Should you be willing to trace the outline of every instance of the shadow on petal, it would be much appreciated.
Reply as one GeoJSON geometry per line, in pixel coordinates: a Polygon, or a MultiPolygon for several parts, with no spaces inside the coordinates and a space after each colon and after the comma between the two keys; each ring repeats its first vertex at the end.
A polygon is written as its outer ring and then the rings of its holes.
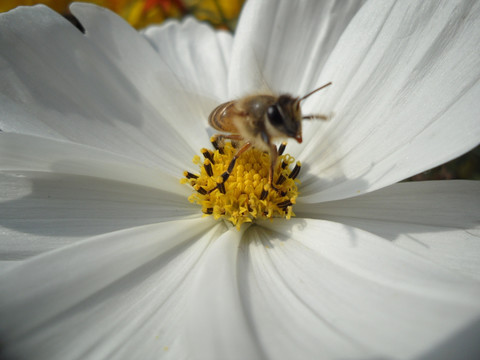
{"type": "Polygon", "coordinates": [[[469,359],[480,359],[480,319],[476,319],[466,326],[434,348],[422,355],[416,358],[416,360],[432,360],[469,359]]]}
{"type": "Polygon", "coordinates": [[[36,172],[16,172],[1,175],[5,200],[0,209],[0,224],[7,229],[39,236],[78,238],[87,237],[118,230],[190,216],[196,214],[196,209],[182,196],[157,189],[115,181],[84,176],[36,172]]]}

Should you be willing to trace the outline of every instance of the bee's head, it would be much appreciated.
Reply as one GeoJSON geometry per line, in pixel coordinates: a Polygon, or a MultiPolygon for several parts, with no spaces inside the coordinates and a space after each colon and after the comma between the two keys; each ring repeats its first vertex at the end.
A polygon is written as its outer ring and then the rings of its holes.
{"type": "Polygon", "coordinates": [[[327,117],[322,115],[312,115],[302,116],[301,112],[300,103],[311,95],[333,83],[330,82],[314,90],[301,98],[294,98],[289,95],[280,95],[276,103],[268,107],[267,112],[267,116],[271,125],[277,129],[281,133],[286,135],[286,136],[294,138],[300,143],[302,142],[302,119],[327,119],[327,117]]]}
{"type": "Polygon", "coordinates": [[[280,95],[276,103],[268,107],[267,114],[268,119],[271,125],[286,136],[294,138],[300,143],[302,142],[302,131],[301,122],[302,118],[301,111],[299,104],[299,99],[291,97],[290,95],[280,95]]]}

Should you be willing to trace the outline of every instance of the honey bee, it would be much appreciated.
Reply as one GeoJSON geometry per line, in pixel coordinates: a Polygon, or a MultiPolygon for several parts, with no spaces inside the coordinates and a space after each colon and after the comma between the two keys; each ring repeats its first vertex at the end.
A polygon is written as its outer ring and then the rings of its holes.
{"type": "Polygon", "coordinates": [[[315,119],[328,120],[326,115],[309,115],[303,116],[301,112],[300,103],[307,98],[318,91],[332,84],[330,82],[299,98],[286,94],[278,96],[268,95],[253,95],[221,104],[212,111],[208,119],[209,125],[215,129],[229,134],[214,134],[211,140],[214,147],[221,151],[224,139],[229,139],[241,144],[225,172],[221,176],[223,181],[210,191],[218,189],[224,189],[223,183],[227,180],[234,168],[235,163],[239,156],[251,147],[267,152],[270,156],[269,185],[276,190],[273,184],[274,169],[277,159],[287,143],[283,143],[279,152],[273,141],[280,138],[294,138],[298,143],[302,143],[302,119],[315,119]]]}

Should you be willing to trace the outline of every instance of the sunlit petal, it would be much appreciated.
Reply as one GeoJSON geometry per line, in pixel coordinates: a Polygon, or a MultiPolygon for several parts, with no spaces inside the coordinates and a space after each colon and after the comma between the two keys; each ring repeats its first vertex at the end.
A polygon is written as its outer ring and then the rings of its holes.
{"type": "Polygon", "coordinates": [[[211,27],[193,20],[192,18],[188,18],[183,22],[171,21],[164,24],[147,28],[144,33],[165,63],[166,63],[192,97],[189,101],[204,106],[204,121],[207,117],[220,100],[225,100],[227,93],[227,79],[230,62],[233,38],[231,34],[225,31],[214,31],[211,27]]]}
{"type": "Polygon", "coordinates": [[[200,213],[185,200],[185,196],[128,183],[91,177],[33,171],[11,171],[0,173],[0,260],[20,260],[92,236],[117,230],[176,219],[184,219],[192,216],[201,217],[200,213]]]}
{"type": "Polygon", "coordinates": [[[149,163],[156,163],[161,152],[175,144],[175,151],[171,155],[188,159],[200,144],[194,145],[201,133],[205,133],[206,123],[191,121],[201,115],[193,104],[188,101],[189,97],[148,41],[111,12],[91,5],[78,4],[72,9],[87,29],[84,35],[59,15],[44,7],[22,8],[0,15],[3,30],[0,35],[0,45],[10,51],[1,53],[1,62],[10,69],[1,73],[2,93],[0,97],[0,128],[4,131],[17,132],[77,142],[137,158],[149,163]],[[187,119],[191,124],[185,126],[187,119]]]}
{"type": "MultiPolygon", "coordinates": [[[[0,169],[4,171],[30,170],[78,175],[83,175],[124,182],[151,187],[184,195],[187,191],[181,187],[176,178],[166,172],[159,165],[155,168],[148,167],[136,160],[88,146],[76,144],[70,142],[58,141],[34,136],[8,133],[0,133],[0,169]]],[[[180,175],[180,169],[176,169],[180,175]]]]}
{"type": "Polygon", "coordinates": [[[473,1],[426,2],[410,1],[393,2],[371,1],[362,8],[346,30],[326,63],[321,76],[334,83],[317,101],[310,101],[312,111],[333,112],[335,117],[327,124],[314,123],[306,132],[306,143],[300,157],[309,164],[309,174],[304,174],[304,201],[315,202],[348,197],[383,187],[455,158],[478,144],[480,136],[478,100],[480,96],[480,58],[475,50],[480,40],[480,3],[473,1]]]}
{"type": "Polygon", "coordinates": [[[13,357],[47,359],[81,358],[87,359],[110,358],[121,355],[125,358],[154,358],[169,351],[178,358],[186,356],[185,337],[181,335],[185,330],[182,307],[188,287],[188,277],[209,241],[216,235],[214,231],[207,232],[212,222],[196,219],[169,222],[135,228],[100,236],[78,244],[33,259],[0,276],[0,287],[2,291],[0,302],[1,323],[0,328],[2,343],[9,346],[2,349],[5,355],[13,357]],[[55,344],[50,343],[55,338],[55,344]],[[140,340],[143,346],[138,346],[140,340]]]}
{"type": "Polygon", "coordinates": [[[423,182],[400,183],[365,195],[340,201],[328,202],[312,205],[299,203],[296,210],[299,217],[325,219],[359,228],[368,231],[439,264],[480,280],[480,220],[478,216],[480,212],[480,183],[475,181],[431,181],[423,182]]]}
{"type": "Polygon", "coordinates": [[[269,88],[277,93],[286,92],[296,96],[303,95],[314,89],[318,82],[331,80],[320,75],[324,64],[350,20],[362,5],[363,1],[285,1],[281,2],[271,0],[267,1],[251,1],[246,3],[235,34],[231,67],[229,77],[229,97],[233,98],[261,91],[269,88]]]}
{"type": "Polygon", "coordinates": [[[213,359],[257,359],[262,358],[262,351],[259,347],[248,309],[244,309],[245,289],[239,287],[239,279],[242,274],[237,262],[239,254],[242,250],[240,243],[242,233],[232,228],[228,232],[216,239],[199,265],[192,291],[189,307],[189,332],[193,353],[197,354],[198,358],[213,359]]]}
{"type": "MultiPolygon", "coordinates": [[[[266,292],[262,298],[250,304],[260,337],[279,344],[278,352],[289,351],[287,346],[282,347],[280,332],[275,333],[272,319],[279,318],[285,321],[284,330],[289,337],[305,343],[300,347],[318,352],[325,348],[334,358],[351,356],[352,345],[359,348],[359,354],[367,352],[371,356],[394,358],[412,358],[433,350],[444,341],[459,336],[461,331],[479,328],[480,306],[477,300],[480,295],[480,283],[465,277],[397,246],[375,235],[347,225],[318,220],[299,220],[288,222],[265,223],[271,231],[260,236],[261,243],[251,245],[252,267],[249,278],[255,286],[249,293],[266,292]],[[341,339],[350,343],[349,347],[335,347],[335,342],[325,341],[324,346],[318,346],[318,341],[327,337],[341,339]],[[273,275],[277,286],[268,286],[272,281],[273,275]]],[[[463,351],[476,351],[475,344],[470,337],[468,346],[463,351]]],[[[456,346],[465,346],[460,340],[456,346]]]]}

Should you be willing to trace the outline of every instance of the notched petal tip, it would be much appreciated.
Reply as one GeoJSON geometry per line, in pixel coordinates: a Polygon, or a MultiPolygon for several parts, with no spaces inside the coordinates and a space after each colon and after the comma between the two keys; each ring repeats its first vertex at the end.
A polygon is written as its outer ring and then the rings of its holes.
{"type": "Polygon", "coordinates": [[[83,34],[85,34],[85,29],[81,23],[73,14],[69,13],[62,15],[72,24],[83,34]]]}

